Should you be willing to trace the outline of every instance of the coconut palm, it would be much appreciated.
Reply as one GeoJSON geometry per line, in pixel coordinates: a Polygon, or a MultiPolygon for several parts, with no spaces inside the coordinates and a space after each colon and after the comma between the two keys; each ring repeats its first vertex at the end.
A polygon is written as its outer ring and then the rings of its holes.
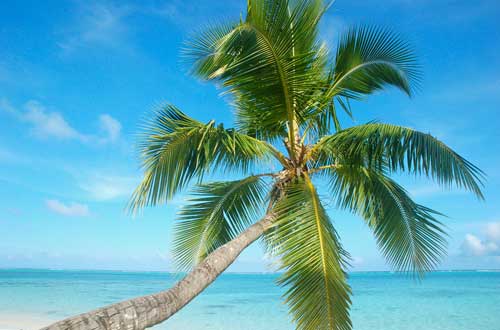
{"type": "Polygon", "coordinates": [[[169,202],[177,193],[192,185],[192,197],[182,209],[175,225],[174,256],[178,266],[189,273],[170,290],[106,307],[56,324],[51,329],[69,329],[88,324],[87,329],[110,329],[115,326],[142,329],[164,321],[196,296],[233,262],[244,248],[261,237],[267,252],[279,261],[279,284],[285,288],[284,297],[297,329],[352,329],[349,314],[351,290],[347,281],[348,253],[343,247],[318,188],[327,189],[321,195],[335,201],[336,207],[358,214],[373,232],[381,252],[396,270],[410,272],[419,276],[435,267],[444,255],[446,246],[445,234],[437,212],[413,201],[405,189],[391,178],[393,174],[408,173],[431,178],[443,186],[468,189],[481,199],[481,171],[433,136],[405,127],[374,122],[343,128],[337,114],[342,111],[351,116],[351,103],[388,87],[395,87],[411,97],[419,81],[419,69],[412,48],[391,31],[372,27],[355,27],[342,34],[333,54],[318,38],[318,23],[328,7],[320,0],[249,0],[245,19],[238,22],[218,24],[190,39],[184,52],[196,77],[216,83],[227,94],[235,113],[235,128],[227,128],[212,121],[205,123],[193,119],[173,105],[164,105],[145,126],[140,145],[145,176],[132,197],[130,206],[134,210],[169,202]],[[203,178],[214,173],[232,173],[236,180],[208,182],[203,178]]]}

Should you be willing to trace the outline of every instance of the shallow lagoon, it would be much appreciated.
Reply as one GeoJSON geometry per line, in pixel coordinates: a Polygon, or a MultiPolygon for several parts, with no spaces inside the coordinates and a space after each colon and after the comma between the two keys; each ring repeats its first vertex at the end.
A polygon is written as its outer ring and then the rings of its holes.
{"type": "MultiPolygon", "coordinates": [[[[430,274],[422,281],[418,282],[407,276],[386,272],[374,272],[352,273],[349,278],[354,292],[352,314],[355,330],[371,330],[375,329],[394,330],[500,330],[500,272],[475,272],[438,272],[430,274]]],[[[0,270],[0,329],[34,329],[48,322],[128,298],[151,293],[167,288],[178,279],[179,275],[156,272],[72,271],[32,270],[0,270]]],[[[221,330],[225,329],[238,330],[262,329],[273,330],[293,329],[285,306],[280,299],[282,290],[274,285],[277,274],[225,274],[191,304],[165,323],[154,328],[175,330],[192,329],[221,330]]]]}

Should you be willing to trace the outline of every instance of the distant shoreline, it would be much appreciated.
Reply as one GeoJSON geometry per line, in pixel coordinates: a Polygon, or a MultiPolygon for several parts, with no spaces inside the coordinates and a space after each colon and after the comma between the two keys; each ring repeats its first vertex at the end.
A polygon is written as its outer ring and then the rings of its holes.
{"type": "MultiPolygon", "coordinates": [[[[97,272],[120,273],[139,273],[143,274],[147,273],[170,274],[175,275],[184,274],[180,272],[157,270],[134,270],[112,269],[92,269],[62,268],[4,268],[0,267],[0,272],[15,271],[36,271],[59,272],[97,272]]],[[[466,272],[500,272],[500,268],[498,269],[444,269],[431,271],[430,273],[466,272]]],[[[385,270],[365,270],[361,271],[348,271],[349,274],[383,273],[398,274],[407,274],[404,272],[385,270]]],[[[244,275],[265,275],[280,274],[280,272],[226,272],[223,274],[244,275]]]]}

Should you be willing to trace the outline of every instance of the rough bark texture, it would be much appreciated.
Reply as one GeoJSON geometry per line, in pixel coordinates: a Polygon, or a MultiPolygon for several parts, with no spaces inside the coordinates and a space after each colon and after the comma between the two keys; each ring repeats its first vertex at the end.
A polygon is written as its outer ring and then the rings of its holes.
{"type": "Polygon", "coordinates": [[[193,299],[218,277],[238,256],[246,247],[259,238],[272,222],[272,217],[268,215],[258,222],[251,226],[236,238],[217,249],[170,289],[154,294],[136,298],[111,305],[86,313],[57,322],[42,329],[44,330],[142,330],[160,323],[166,320],[178,311],[193,299]]]}

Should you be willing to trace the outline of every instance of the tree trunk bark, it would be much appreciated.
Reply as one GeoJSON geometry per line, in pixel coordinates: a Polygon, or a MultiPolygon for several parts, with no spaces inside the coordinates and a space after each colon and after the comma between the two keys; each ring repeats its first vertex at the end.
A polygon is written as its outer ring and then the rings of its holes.
{"type": "Polygon", "coordinates": [[[43,330],[125,330],[141,330],[158,324],[166,320],[191,301],[218,277],[228,266],[232,264],[242,251],[261,236],[272,223],[272,215],[267,215],[262,219],[248,228],[236,238],[215,250],[182,279],[171,288],[161,292],[117,303],[57,322],[42,329],[43,330]]]}

